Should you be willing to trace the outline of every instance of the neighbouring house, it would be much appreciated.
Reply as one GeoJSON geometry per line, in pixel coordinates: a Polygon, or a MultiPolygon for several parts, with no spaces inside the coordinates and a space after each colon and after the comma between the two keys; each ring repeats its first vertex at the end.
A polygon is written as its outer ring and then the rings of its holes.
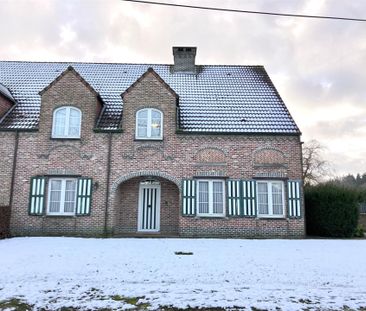
{"type": "Polygon", "coordinates": [[[365,230],[366,228],[366,202],[364,202],[359,204],[359,213],[360,211],[359,218],[359,222],[358,222],[360,226],[362,226],[365,230]]]}
{"type": "Polygon", "coordinates": [[[195,65],[196,47],[173,47],[174,65],[104,63],[0,61],[0,206],[11,206],[10,229],[12,235],[89,235],[142,236],[223,237],[301,237],[305,235],[300,132],[263,66],[195,65]]]}

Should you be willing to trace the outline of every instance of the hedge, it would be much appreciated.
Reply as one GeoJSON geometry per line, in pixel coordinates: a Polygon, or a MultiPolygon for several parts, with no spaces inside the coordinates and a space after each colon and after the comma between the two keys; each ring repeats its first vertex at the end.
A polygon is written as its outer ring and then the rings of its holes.
{"type": "Polygon", "coordinates": [[[354,234],[357,227],[359,212],[358,208],[359,192],[356,190],[329,183],[313,186],[305,187],[306,222],[307,232],[308,235],[331,237],[352,237],[354,234]]]}

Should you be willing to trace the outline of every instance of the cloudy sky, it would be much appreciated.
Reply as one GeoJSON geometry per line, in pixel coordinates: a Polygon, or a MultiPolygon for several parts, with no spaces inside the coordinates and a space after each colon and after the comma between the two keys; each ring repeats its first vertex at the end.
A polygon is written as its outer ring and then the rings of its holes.
{"type": "MultiPolygon", "coordinates": [[[[341,175],[348,173],[366,172],[366,23],[277,17],[171,8],[137,4],[114,0],[0,0],[0,35],[1,39],[0,60],[66,61],[172,63],[171,47],[175,45],[198,46],[197,64],[260,64],[265,66],[303,134],[303,142],[316,139],[327,148],[323,156],[330,161],[336,174],[341,175]]],[[[366,18],[366,1],[362,0],[163,0],[161,1],[206,6],[217,6],[247,10],[257,10],[303,14],[340,16],[366,18]]]]}

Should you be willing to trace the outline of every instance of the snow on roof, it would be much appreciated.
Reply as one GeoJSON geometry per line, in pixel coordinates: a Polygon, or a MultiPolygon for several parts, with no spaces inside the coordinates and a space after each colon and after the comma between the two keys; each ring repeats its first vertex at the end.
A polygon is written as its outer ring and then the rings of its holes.
{"type": "Polygon", "coordinates": [[[299,130],[265,70],[263,66],[231,66],[211,65],[199,66],[200,71],[196,74],[173,73],[170,65],[104,63],[78,63],[26,62],[0,61],[0,82],[5,84],[18,104],[14,108],[2,121],[0,128],[17,129],[34,129],[38,127],[41,99],[39,93],[71,65],[99,94],[106,106],[99,120],[98,128],[106,130],[115,130],[121,127],[121,121],[123,106],[122,93],[151,67],[179,96],[180,116],[180,127],[184,132],[233,133],[267,133],[300,134],[299,130]]]}

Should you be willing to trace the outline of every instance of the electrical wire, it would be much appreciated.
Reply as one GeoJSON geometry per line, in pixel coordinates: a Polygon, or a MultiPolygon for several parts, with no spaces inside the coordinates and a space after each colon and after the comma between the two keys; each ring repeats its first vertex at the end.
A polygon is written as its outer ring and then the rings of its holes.
{"type": "Polygon", "coordinates": [[[135,0],[121,0],[121,1],[137,3],[144,4],[175,7],[182,8],[186,8],[204,10],[217,11],[237,13],[255,14],[271,16],[289,17],[302,18],[321,19],[336,20],[347,21],[366,22],[366,19],[345,17],[332,16],[314,15],[297,14],[283,13],[270,12],[258,11],[244,10],[234,9],[215,7],[211,7],[197,6],[182,4],[169,3],[153,1],[135,0]]]}

